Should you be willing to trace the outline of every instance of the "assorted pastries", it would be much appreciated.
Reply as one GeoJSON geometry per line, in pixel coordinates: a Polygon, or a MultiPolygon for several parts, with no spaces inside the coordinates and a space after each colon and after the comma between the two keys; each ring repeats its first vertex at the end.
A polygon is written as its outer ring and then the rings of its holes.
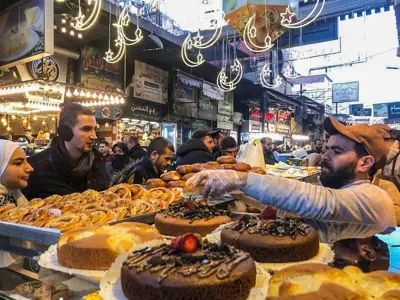
{"type": "Polygon", "coordinates": [[[162,238],[155,228],[146,224],[131,222],[126,222],[117,224],[112,226],[106,225],[74,229],[62,235],[58,241],[57,250],[58,260],[60,264],[66,267],[77,269],[92,270],[105,270],[109,269],[111,265],[120,254],[129,250],[132,246],[153,240],[162,238]]]}
{"type": "Polygon", "coordinates": [[[51,196],[45,199],[32,199],[28,204],[18,207],[13,204],[0,207],[0,221],[15,223],[31,226],[51,228],[65,232],[71,229],[97,225],[103,225],[109,222],[168,208],[169,205],[179,202],[182,198],[182,192],[178,190],[173,191],[163,187],[146,190],[140,185],[119,184],[103,192],[98,192],[93,190],[89,190],[82,193],[75,193],[63,196],[57,195],[51,196]]]}

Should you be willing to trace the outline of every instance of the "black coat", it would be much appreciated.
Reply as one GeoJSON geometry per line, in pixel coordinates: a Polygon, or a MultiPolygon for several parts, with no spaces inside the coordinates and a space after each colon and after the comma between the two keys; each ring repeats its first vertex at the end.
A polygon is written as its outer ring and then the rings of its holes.
{"type": "Polygon", "coordinates": [[[159,178],[161,174],[160,175],[153,166],[152,162],[146,157],[141,160],[133,162],[119,172],[114,174],[110,183],[110,187],[111,186],[122,183],[137,184],[143,184],[147,182],[147,180],[155,178],[159,178]]]}
{"type": "Polygon", "coordinates": [[[77,178],[71,175],[66,174],[62,169],[54,154],[50,148],[28,158],[28,162],[33,166],[34,170],[29,179],[27,188],[23,189],[22,192],[28,200],[35,198],[45,198],[52,195],[65,195],[77,192],[82,192],[88,189],[91,189],[99,191],[105,190],[108,186],[106,175],[105,165],[99,152],[94,151],[95,157],[91,168],[87,174],[81,178],[77,178]]]}
{"type": "Polygon", "coordinates": [[[128,155],[131,159],[136,160],[134,161],[140,160],[144,157],[147,157],[147,152],[143,147],[138,144],[131,148],[128,154],[128,155]]]}
{"type": "Polygon", "coordinates": [[[212,155],[202,141],[198,139],[190,139],[187,143],[183,144],[178,150],[176,154],[178,158],[176,164],[177,167],[181,165],[200,163],[206,163],[214,160],[212,155]]]}

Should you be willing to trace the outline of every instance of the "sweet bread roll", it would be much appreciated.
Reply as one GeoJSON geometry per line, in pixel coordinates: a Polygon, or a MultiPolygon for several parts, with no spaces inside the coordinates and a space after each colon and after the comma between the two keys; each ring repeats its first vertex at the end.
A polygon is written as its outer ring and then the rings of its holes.
{"type": "Polygon", "coordinates": [[[201,195],[204,188],[204,186],[196,186],[196,187],[192,185],[186,185],[186,187],[184,187],[183,192],[185,196],[188,196],[201,195]]]}
{"type": "Polygon", "coordinates": [[[147,185],[151,188],[166,187],[166,182],[160,179],[149,179],[146,184],[147,185]]]}
{"type": "Polygon", "coordinates": [[[302,300],[315,299],[324,299],[328,300],[339,299],[372,299],[377,300],[400,299],[400,275],[385,271],[377,271],[365,274],[357,267],[353,266],[347,266],[342,270],[333,268],[320,264],[301,264],[286,268],[275,273],[270,280],[267,299],[272,300],[281,300],[298,299],[302,300]]]}
{"type": "Polygon", "coordinates": [[[171,181],[167,183],[167,188],[184,188],[186,185],[186,181],[180,180],[178,181],[171,181]]]}
{"type": "Polygon", "coordinates": [[[267,174],[265,170],[259,167],[252,167],[250,170],[250,172],[256,173],[258,174],[265,175],[267,174]]]}
{"type": "Polygon", "coordinates": [[[190,173],[195,173],[199,171],[193,166],[195,165],[182,165],[178,167],[177,168],[176,170],[179,174],[184,175],[190,173]]]}
{"type": "Polygon", "coordinates": [[[108,202],[108,203],[116,200],[120,200],[121,198],[116,194],[112,192],[107,191],[103,193],[102,194],[102,199],[104,202],[108,202]]]}
{"type": "Polygon", "coordinates": [[[129,185],[128,187],[131,191],[131,198],[132,200],[141,199],[143,198],[146,192],[146,191],[141,185],[137,184],[132,184],[134,185],[129,185]]]}
{"type": "Polygon", "coordinates": [[[217,162],[220,164],[235,164],[236,162],[235,158],[232,156],[222,156],[218,158],[217,157],[217,162]]]}
{"type": "Polygon", "coordinates": [[[66,232],[73,229],[89,226],[91,224],[87,215],[82,213],[77,213],[75,214],[70,214],[58,217],[52,220],[45,225],[46,228],[56,229],[61,231],[62,232],[66,232]]]}
{"type": "Polygon", "coordinates": [[[204,169],[205,164],[199,163],[194,164],[192,165],[194,169],[194,172],[192,173],[195,173],[203,171],[204,169]]]}
{"type": "Polygon", "coordinates": [[[202,166],[202,170],[216,170],[220,168],[220,167],[219,163],[218,166],[205,164],[202,166]]]}
{"type": "MultiPolygon", "coordinates": [[[[151,202],[151,200],[147,201],[141,200],[135,200],[133,205],[130,209],[130,216],[140,215],[142,214],[149,213],[155,211],[155,207],[154,206],[151,202]]],[[[163,200],[155,198],[152,199],[157,200],[163,201],[163,200]]]]}
{"type": "Polygon", "coordinates": [[[38,209],[33,209],[20,220],[19,223],[26,225],[38,227],[42,227],[46,225],[47,223],[56,218],[56,216],[50,213],[48,209],[45,209],[42,208],[38,209]]]}
{"type": "Polygon", "coordinates": [[[98,192],[94,190],[89,189],[81,194],[81,197],[87,200],[86,202],[89,203],[94,203],[100,201],[102,199],[102,195],[98,192]]]}
{"type": "Polygon", "coordinates": [[[181,180],[182,177],[181,176],[178,172],[174,171],[169,172],[165,173],[160,176],[160,179],[164,181],[176,181],[181,180]]]}
{"type": "Polygon", "coordinates": [[[85,212],[85,213],[89,218],[91,225],[104,225],[108,223],[117,219],[117,215],[113,210],[106,208],[101,207],[97,207],[97,208],[86,211],[85,212]]]}
{"type": "Polygon", "coordinates": [[[204,165],[211,166],[212,166],[216,168],[219,168],[220,163],[219,165],[219,163],[214,161],[209,161],[211,162],[208,162],[204,165]]]}
{"type": "Polygon", "coordinates": [[[180,203],[183,197],[183,189],[181,188],[172,188],[171,191],[174,192],[175,196],[175,199],[173,203],[170,204],[174,205],[180,203]]]}
{"type": "Polygon", "coordinates": [[[16,206],[16,205],[12,203],[8,204],[7,204],[3,206],[0,206],[0,215],[6,211],[10,210],[17,207],[16,206]]]}
{"type": "Polygon", "coordinates": [[[236,170],[236,165],[234,164],[223,164],[220,166],[224,169],[229,170],[236,170]]]}
{"type": "Polygon", "coordinates": [[[20,208],[16,207],[12,209],[10,209],[1,214],[0,219],[0,221],[8,222],[13,223],[18,223],[24,216],[28,214],[31,210],[30,208],[18,207],[20,208]]]}
{"type": "Polygon", "coordinates": [[[155,228],[149,225],[145,224],[131,222],[117,224],[113,226],[108,225],[76,229],[68,232],[60,237],[58,244],[58,260],[61,265],[71,268],[90,270],[107,270],[119,255],[123,252],[127,251],[135,245],[148,242],[155,239],[162,239],[162,237],[155,228]]]}
{"type": "Polygon", "coordinates": [[[121,184],[114,186],[108,189],[108,191],[116,194],[121,198],[130,199],[131,197],[131,193],[130,189],[129,189],[127,184],[121,184]]]}
{"type": "Polygon", "coordinates": [[[235,165],[237,171],[243,172],[247,172],[247,171],[251,170],[251,166],[249,164],[241,162],[237,162],[235,165]]]}
{"type": "Polygon", "coordinates": [[[189,173],[185,175],[181,178],[183,179],[181,180],[186,181],[188,180],[196,174],[194,173],[189,173]]]}
{"type": "Polygon", "coordinates": [[[32,208],[38,208],[43,207],[46,203],[43,199],[39,198],[36,198],[29,201],[30,202],[26,205],[32,208]]]}
{"type": "Polygon", "coordinates": [[[163,201],[168,203],[168,204],[173,202],[175,199],[175,194],[170,190],[166,188],[154,188],[148,191],[148,199],[159,199],[163,201]]]}

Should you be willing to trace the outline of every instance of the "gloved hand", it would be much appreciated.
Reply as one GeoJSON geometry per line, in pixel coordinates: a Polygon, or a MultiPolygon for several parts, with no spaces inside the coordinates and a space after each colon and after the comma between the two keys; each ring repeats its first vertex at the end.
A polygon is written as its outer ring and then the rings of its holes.
{"type": "Polygon", "coordinates": [[[204,181],[206,182],[203,194],[205,198],[206,197],[217,197],[222,195],[227,192],[232,191],[238,189],[244,189],[247,179],[248,174],[243,172],[238,172],[230,170],[207,170],[196,174],[187,181],[187,185],[200,186],[204,181]]]}

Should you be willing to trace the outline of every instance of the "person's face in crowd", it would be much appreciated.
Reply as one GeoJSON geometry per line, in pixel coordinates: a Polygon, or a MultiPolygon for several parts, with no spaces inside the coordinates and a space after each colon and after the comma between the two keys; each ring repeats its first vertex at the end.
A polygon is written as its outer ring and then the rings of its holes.
{"type": "Polygon", "coordinates": [[[4,172],[1,177],[1,180],[4,185],[11,189],[21,189],[27,187],[29,177],[33,170],[32,166],[28,163],[25,152],[21,148],[17,148],[12,155],[8,164],[4,172]]]}
{"type": "Polygon", "coordinates": [[[94,145],[95,139],[97,138],[95,130],[96,126],[96,120],[94,116],[84,115],[78,115],[78,121],[73,130],[74,135],[73,139],[69,142],[78,149],[82,153],[91,151],[94,145]]]}
{"type": "Polygon", "coordinates": [[[356,180],[359,173],[367,173],[369,169],[373,166],[374,160],[372,156],[367,156],[359,158],[355,150],[355,142],[340,134],[335,134],[330,137],[327,146],[327,151],[322,156],[320,182],[326,187],[338,189],[356,180]]]}
{"type": "Polygon", "coordinates": [[[236,146],[234,147],[233,147],[223,150],[223,155],[232,156],[236,157],[238,151],[238,147],[236,146]]]}
{"type": "Polygon", "coordinates": [[[323,146],[322,141],[319,140],[315,142],[315,150],[319,153],[321,153],[323,148],[323,146]]]}
{"type": "Polygon", "coordinates": [[[25,133],[25,137],[29,138],[30,140],[32,137],[32,132],[30,131],[26,131],[25,133]]]}
{"type": "Polygon", "coordinates": [[[109,147],[107,146],[105,145],[107,144],[101,143],[100,144],[99,149],[102,154],[105,155],[109,152],[109,147]]]}
{"type": "Polygon", "coordinates": [[[159,154],[155,151],[151,154],[151,158],[150,156],[153,165],[157,170],[160,174],[164,172],[172,163],[173,156],[173,152],[170,149],[166,148],[165,151],[165,153],[161,155],[159,154]]]}
{"type": "MultiPolygon", "coordinates": [[[[389,266],[389,254],[387,250],[387,256],[384,254],[386,251],[377,251],[374,246],[371,238],[365,238],[363,239],[348,239],[340,241],[334,243],[333,248],[335,254],[335,258],[333,264],[336,268],[342,269],[349,265],[356,266],[360,268],[365,272],[369,272],[375,270],[387,270],[389,266]]],[[[379,247],[383,247],[384,242],[382,242],[379,247]]]]}
{"type": "Polygon", "coordinates": [[[123,156],[124,154],[123,150],[122,149],[118,147],[114,147],[114,151],[113,152],[115,156],[123,156]]]}
{"type": "Polygon", "coordinates": [[[221,134],[218,135],[218,136],[213,139],[214,143],[214,148],[212,149],[217,148],[217,149],[221,148],[221,143],[223,139],[223,135],[221,134]]]}
{"type": "Polygon", "coordinates": [[[213,151],[215,147],[213,138],[209,136],[207,136],[203,138],[202,137],[202,141],[205,145],[209,151],[209,152],[213,152],[213,151]]]}
{"type": "Polygon", "coordinates": [[[263,146],[264,151],[267,152],[271,152],[272,150],[272,140],[267,138],[264,143],[263,146]]]}

